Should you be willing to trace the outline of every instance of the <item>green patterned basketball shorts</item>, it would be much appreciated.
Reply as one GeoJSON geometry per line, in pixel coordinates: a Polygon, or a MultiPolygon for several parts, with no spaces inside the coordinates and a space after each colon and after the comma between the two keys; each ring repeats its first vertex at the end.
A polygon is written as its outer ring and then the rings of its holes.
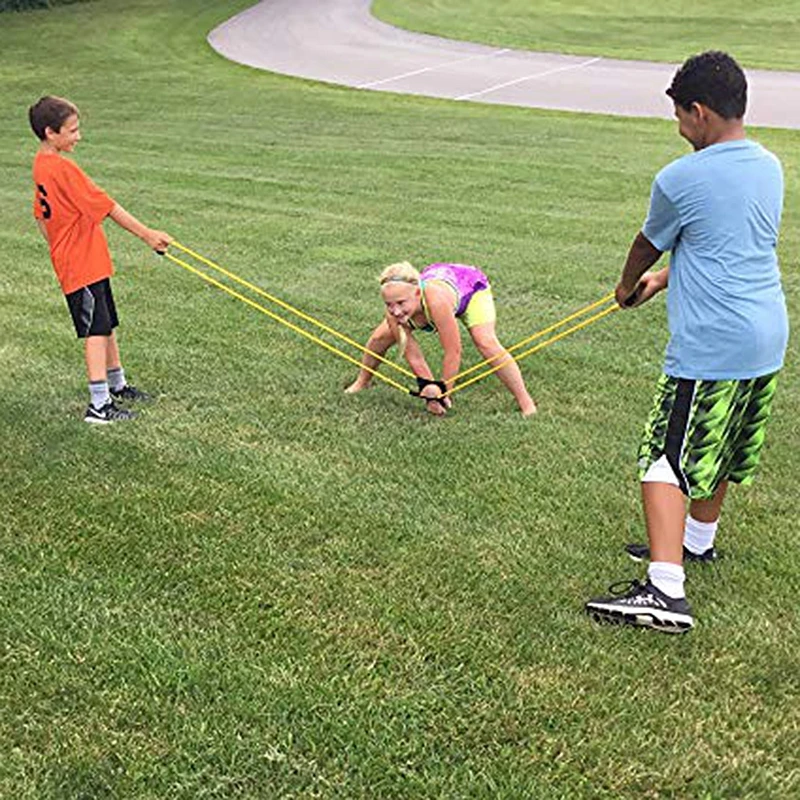
{"type": "Polygon", "coordinates": [[[722,481],[745,484],[752,482],[760,457],[778,377],[778,372],[761,377],[741,380],[690,380],[661,375],[651,413],[646,424],[639,452],[639,477],[643,480],[660,480],[646,475],[657,462],[661,465],[665,458],[681,491],[691,499],[710,499],[722,481]]]}

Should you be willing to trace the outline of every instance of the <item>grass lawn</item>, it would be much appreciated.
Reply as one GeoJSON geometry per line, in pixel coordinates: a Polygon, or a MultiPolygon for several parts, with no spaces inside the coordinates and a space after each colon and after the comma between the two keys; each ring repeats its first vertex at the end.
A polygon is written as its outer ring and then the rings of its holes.
{"type": "Polygon", "coordinates": [[[459,39],[515,48],[680,63],[689,55],[709,49],[728,50],[745,66],[785,70],[800,70],[800,4],[795,0],[772,0],[767,3],[754,3],[750,0],[676,0],[666,3],[655,0],[536,0],[496,0],[490,3],[485,0],[375,0],[373,12],[383,20],[414,30],[459,39]]]}
{"type": "MultiPolygon", "coordinates": [[[[0,798],[794,798],[800,793],[800,629],[797,536],[800,396],[796,345],[792,343],[758,483],[732,495],[723,520],[721,564],[690,572],[689,587],[699,623],[695,632],[678,638],[596,626],[581,614],[583,602],[615,580],[642,574],[620,554],[623,543],[642,537],[634,454],[667,338],[663,302],[604,320],[522,362],[541,414],[525,422],[498,381],[490,379],[464,391],[446,420],[426,416],[417,402],[384,385],[352,398],[342,394],[353,368],[164,260],[109,223],[123,356],[133,382],[160,395],[135,423],[97,429],[80,421],[86,398],[81,353],[31,213],[29,104],[44,92],[67,95],[81,107],[84,136],[75,160],[130,211],[247,279],[361,340],[382,314],[374,276],[388,262],[454,260],[483,265],[494,282],[502,339],[513,343],[612,290],[629,242],[641,225],[654,172],[686,149],[671,122],[554,113],[353,91],[261,73],[223,61],[203,41],[211,27],[247,5],[239,0],[108,0],[0,18],[0,314],[0,798]]],[[[798,320],[800,137],[796,131],[756,130],[752,134],[783,158],[788,184],[781,255],[792,319],[798,320]]]]}

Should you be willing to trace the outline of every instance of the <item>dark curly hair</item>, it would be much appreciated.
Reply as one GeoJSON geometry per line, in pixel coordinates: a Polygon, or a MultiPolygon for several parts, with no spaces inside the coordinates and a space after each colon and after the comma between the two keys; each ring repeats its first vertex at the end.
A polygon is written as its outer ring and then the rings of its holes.
{"type": "Polygon", "coordinates": [[[719,51],[709,51],[690,57],[674,75],[672,82],[666,93],[677,104],[688,111],[695,102],[703,104],[726,120],[743,118],[746,109],[747,99],[747,81],[742,69],[730,55],[719,51]]]}

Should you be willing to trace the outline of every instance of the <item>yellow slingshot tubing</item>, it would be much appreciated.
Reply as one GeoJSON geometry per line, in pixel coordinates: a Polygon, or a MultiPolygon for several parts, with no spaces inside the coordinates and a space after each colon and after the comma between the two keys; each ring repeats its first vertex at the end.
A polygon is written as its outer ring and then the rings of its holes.
{"type": "MultiPolygon", "coordinates": [[[[499,361],[500,356],[482,361],[462,371],[453,378],[455,385],[441,396],[449,396],[491,375],[510,363],[517,362],[620,309],[612,292],[555,323],[529,336],[506,349],[509,356],[499,361]],[[549,334],[553,335],[516,355],[511,354],[528,344],[549,334]],[[484,367],[489,368],[466,380],[462,379],[484,367]],[[582,317],[586,317],[562,331],[563,326],[582,317]],[[588,317],[584,316],[603,306],[607,306],[588,317]]],[[[160,254],[182,268],[306,338],[337,356],[367,371],[380,380],[405,394],[417,394],[416,389],[410,389],[393,379],[363,364],[360,360],[246,296],[168,251],[160,254]]],[[[381,363],[407,377],[417,380],[412,371],[372,351],[353,339],[249,282],[204,256],[173,240],[170,246],[308,323],[364,353],[373,357],[381,363]]]]}

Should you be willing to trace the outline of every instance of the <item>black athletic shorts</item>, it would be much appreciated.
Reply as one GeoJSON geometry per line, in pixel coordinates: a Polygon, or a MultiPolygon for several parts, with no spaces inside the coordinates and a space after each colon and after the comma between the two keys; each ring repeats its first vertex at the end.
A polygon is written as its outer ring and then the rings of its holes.
{"type": "Polygon", "coordinates": [[[65,295],[66,299],[74,324],[78,338],[85,338],[89,336],[108,336],[119,323],[113,296],[111,289],[110,280],[107,278],[65,295]]]}

